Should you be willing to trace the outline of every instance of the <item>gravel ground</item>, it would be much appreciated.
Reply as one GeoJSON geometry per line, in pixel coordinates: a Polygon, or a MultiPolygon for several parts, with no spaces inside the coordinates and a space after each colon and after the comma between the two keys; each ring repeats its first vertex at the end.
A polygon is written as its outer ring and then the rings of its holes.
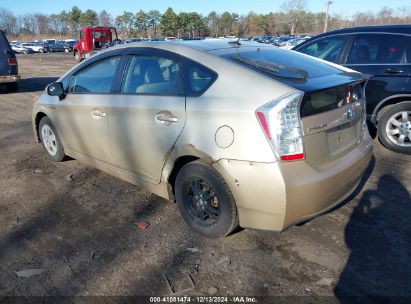
{"type": "Polygon", "coordinates": [[[18,55],[19,68],[23,79],[17,93],[0,93],[0,296],[63,295],[163,295],[184,294],[204,296],[215,295],[292,296],[325,296],[336,301],[347,302],[345,296],[411,296],[411,157],[390,152],[374,141],[374,158],[360,188],[343,206],[304,225],[293,227],[278,235],[250,230],[242,230],[224,239],[210,240],[191,232],[179,215],[176,205],[141,189],[73,160],[53,164],[34,140],[31,127],[32,100],[50,83],[75,63],[71,54],[57,54],[18,55]],[[135,225],[142,222],[150,223],[147,229],[141,230],[135,225]],[[34,273],[15,273],[27,269],[41,269],[34,273]]]}

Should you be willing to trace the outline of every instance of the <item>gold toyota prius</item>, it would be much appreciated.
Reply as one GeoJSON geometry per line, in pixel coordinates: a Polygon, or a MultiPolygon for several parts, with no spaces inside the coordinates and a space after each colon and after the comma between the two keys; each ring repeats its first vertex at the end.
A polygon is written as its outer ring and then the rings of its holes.
{"type": "Polygon", "coordinates": [[[49,85],[33,106],[33,124],[35,135],[50,159],[59,162],[70,156],[170,200],[175,199],[183,218],[193,230],[210,237],[228,236],[237,226],[261,230],[281,231],[291,225],[310,219],[334,207],[350,195],[358,185],[372,157],[372,143],[366,126],[364,86],[366,79],[362,74],[302,54],[265,45],[221,39],[211,39],[202,41],[134,43],[108,49],[75,66],[56,82],[49,85]]]}

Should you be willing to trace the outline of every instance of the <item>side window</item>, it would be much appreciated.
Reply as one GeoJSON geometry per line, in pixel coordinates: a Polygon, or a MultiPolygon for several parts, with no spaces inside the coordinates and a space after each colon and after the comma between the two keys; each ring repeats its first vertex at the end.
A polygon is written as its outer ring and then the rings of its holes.
{"type": "Polygon", "coordinates": [[[190,60],[185,60],[185,67],[186,89],[188,95],[200,95],[208,89],[217,78],[217,74],[213,71],[197,63],[190,60]]]}
{"type": "Polygon", "coordinates": [[[407,56],[406,46],[410,44],[410,38],[399,35],[381,34],[369,34],[367,35],[358,35],[354,41],[347,60],[347,64],[395,64],[406,63],[407,56]]]}
{"type": "Polygon", "coordinates": [[[122,83],[121,92],[128,94],[143,94],[166,95],[181,95],[182,91],[180,77],[180,65],[177,61],[162,57],[152,56],[135,55],[130,57],[129,63],[122,83]]]}
{"type": "Polygon", "coordinates": [[[312,43],[299,49],[299,52],[325,60],[332,62],[336,62],[338,54],[339,54],[343,46],[345,40],[345,36],[335,36],[333,37],[326,37],[312,43]]]}
{"type": "Polygon", "coordinates": [[[72,76],[71,81],[69,92],[72,93],[110,93],[112,84],[116,70],[121,58],[119,55],[115,57],[110,57],[89,65],[78,72],[72,76]]]}
{"type": "Polygon", "coordinates": [[[84,32],[82,29],[80,32],[80,39],[83,39],[84,37],[84,32]]]}

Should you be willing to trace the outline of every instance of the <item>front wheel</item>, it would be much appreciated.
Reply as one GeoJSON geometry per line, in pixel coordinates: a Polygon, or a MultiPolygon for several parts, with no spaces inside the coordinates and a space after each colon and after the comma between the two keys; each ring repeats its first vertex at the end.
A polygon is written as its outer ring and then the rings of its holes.
{"type": "Polygon", "coordinates": [[[405,101],[391,106],[383,112],[378,123],[378,135],[379,139],[384,146],[393,151],[406,154],[411,154],[411,102],[405,101]]]}
{"type": "Polygon", "coordinates": [[[76,62],[78,62],[78,63],[82,61],[82,57],[80,53],[78,52],[74,52],[74,57],[76,62]]]}
{"type": "Polygon", "coordinates": [[[234,198],[228,186],[224,180],[213,167],[201,161],[194,161],[184,166],[179,172],[176,179],[175,190],[175,194],[178,207],[183,218],[189,226],[197,232],[208,237],[216,238],[228,235],[234,231],[238,226],[238,214],[234,198]]]}
{"type": "Polygon", "coordinates": [[[64,160],[65,156],[64,150],[60,140],[53,124],[49,118],[46,116],[40,120],[39,126],[39,130],[40,140],[44,150],[49,158],[54,161],[59,162],[64,160]]]}

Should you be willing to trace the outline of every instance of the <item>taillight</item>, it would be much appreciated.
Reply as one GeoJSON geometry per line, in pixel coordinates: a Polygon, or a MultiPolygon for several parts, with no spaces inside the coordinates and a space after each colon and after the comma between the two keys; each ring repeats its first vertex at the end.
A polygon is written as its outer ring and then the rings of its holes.
{"type": "Polygon", "coordinates": [[[256,111],[256,115],[264,132],[266,137],[275,153],[281,160],[288,161],[300,160],[305,158],[303,143],[303,134],[300,116],[300,106],[303,95],[300,91],[294,93],[288,94],[263,106],[256,111]]]}
{"type": "Polygon", "coordinates": [[[8,61],[9,66],[13,65],[17,65],[17,59],[12,57],[10,57],[9,56],[8,61]]]}

